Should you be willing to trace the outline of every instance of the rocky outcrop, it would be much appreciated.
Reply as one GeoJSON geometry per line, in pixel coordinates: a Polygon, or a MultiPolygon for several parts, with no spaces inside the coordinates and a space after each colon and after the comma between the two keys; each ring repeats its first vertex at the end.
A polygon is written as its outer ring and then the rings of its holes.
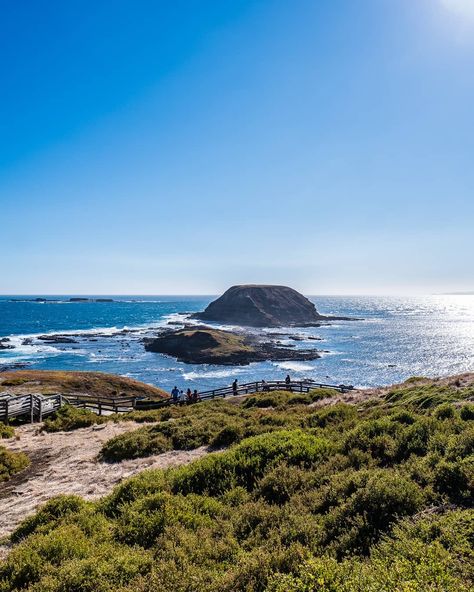
{"type": "Polygon", "coordinates": [[[10,343],[10,339],[8,338],[3,338],[1,339],[0,340],[0,350],[5,350],[14,349],[14,346],[10,343]]]}
{"type": "Polygon", "coordinates": [[[296,360],[311,360],[319,358],[320,354],[314,349],[307,350],[284,347],[279,347],[277,342],[262,341],[254,335],[249,335],[213,329],[206,327],[193,327],[169,332],[155,338],[148,338],[144,340],[146,351],[166,354],[186,363],[202,364],[246,365],[252,362],[271,360],[277,361],[296,360]]]}
{"type": "Polygon", "coordinates": [[[102,303],[107,303],[114,302],[114,300],[110,298],[96,298],[96,299],[84,297],[71,297],[68,302],[75,303],[93,302],[102,303]]]}
{"type": "Polygon", "coordinates": [[[77,343],[77,341],[69,336],[65,335],[57,334],[53,334],[51,335],[41,335],[36,338],[37,340],[42,341],[48,343],[60,344],[64,344],[77,343]]]}
{"type": "Polygon", "coordinates": [[[301,294],[289,287],[273,285],[238,285],[230,288],[220,297],[208,305],[205,311],[193,316],[202,320],[256,327],[299,326],[317,325],[324,318],[317,311],[314,304],[301,294]]]}

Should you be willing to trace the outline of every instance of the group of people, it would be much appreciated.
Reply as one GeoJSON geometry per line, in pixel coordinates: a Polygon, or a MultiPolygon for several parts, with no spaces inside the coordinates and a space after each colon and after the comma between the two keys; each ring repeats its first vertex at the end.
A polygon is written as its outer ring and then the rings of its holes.
{"type": "MultiPolygon", "coordinates": [[[[173,402],[178,404],[193,403],[197,402],[201,399],[198,392],[195,388],[193,392],[189,387],[186,392],[177,388],[175,385],[171,392],[173,402]]],[[[232,391],[233,395],[238,395],[238,382],[236,378],[232,384],[232,391]]],[[[266,381],[262,379],[261,384],[261,391],[269,391],[270,388],[266,381]]],[[[289,374],[285,377],[285,382],[288,389],[291,390],[291,379],[289,374]]]]}
{"type": "Polygon", "coordinates": [[[177,388],[175,385],[171,392],[173,402],[178,404],[193,403],[197,402],[201,399],[198,392],[195,388],[193,392],[189,387],[185,392],[177,388]]]}

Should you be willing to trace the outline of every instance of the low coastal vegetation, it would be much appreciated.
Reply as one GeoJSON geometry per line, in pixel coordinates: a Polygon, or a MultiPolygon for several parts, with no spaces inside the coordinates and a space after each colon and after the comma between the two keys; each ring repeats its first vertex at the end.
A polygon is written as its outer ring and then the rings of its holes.
{"type": "MultiPolygon", "coordinates": [[[[287,392],[265,393],[237,401],[218,401],[141,413],[141,420],[153,423],[107,442],[101,454],[115,461],[172,449],[185,449],[205,445],[224,448],[188,465],[172,469],[146,471],[118,485],[109,496],[92,503],[72,495],[54,498],[19,526],[12,536],[12,549],[0,568],[0,592],[27,590],[34,592],[397,592],[467,592],[474,587],[474,512],[472,508],[474,477],[473,387],[412,381],[350,406],[325,391],[303,395],[287,392]],[[321,397],[335,403],[321,406],[321,397]]],[[[127,419],[139,419],[140,411],[126,415],[127,419]]]]}
{"type": "Polygon", "coordinates": [[[14,427],[0,423],[0,439],[6,439],[14,437],[15,433],[14,427]]]}
{"type": "Polygon", "coordinates": [[[188,406],[168,408],[157,412],[149,412],[145,415],[137,412],[127,414],[125,418],[157,423],[115,437],[104,444],[101,455],[103,459],[111,462],[147,456],[171,450],[189,450],[205,445],[214,448],[227,447],[251,436],[284,429],[306,427],[312,412],[308,406],[313,402],[323,398],[335,396],[336,391],[329,389],[316,389],[309,394],[301,394],[279,391],[264,393],[247,398],[239,405],[232,401],[221,400],[188,406]]]}
{"type": "Polygon", "coordinates": [[[107,421],[106,417],[97,414],[89,410],[74,407],[70,405],[65,405],[52,415],[46,418],[43,424],[43,430],[47,432],[70,431],[106,422],[107,421]]]}
{"type": "Polygon", "coordinates": [[[8,480],[15,474],[27,467],[30,463],[27,455],[20,452],[13,452],[2,446],[0,446],[0,483],[8,480]]]}

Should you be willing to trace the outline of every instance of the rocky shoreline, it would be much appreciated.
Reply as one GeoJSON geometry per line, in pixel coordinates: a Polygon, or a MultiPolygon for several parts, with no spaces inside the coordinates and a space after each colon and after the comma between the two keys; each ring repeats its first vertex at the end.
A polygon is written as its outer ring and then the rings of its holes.
{"type": "MultiPolygon", "coordinates": [[[[143,342],[146,350],[150,352],[165,354],[173,357],[182,362],[192,364],[243,365],[247,365],[253,362],[270,361],[304,361],[317,359],[321,357],[321,352],[315,349],[297,349],[293,346],[283,346],[279,340],[282,334],[278,334],[273,336],[267,335],[263,338],[251,333],[225,331],[211,328],[207,326],[189,326],[182,329],[168,331],[154,338],[145,338],[143,342]]],[[[298,337],[294,336],[294,340],[300,341],[298,337]]]]}

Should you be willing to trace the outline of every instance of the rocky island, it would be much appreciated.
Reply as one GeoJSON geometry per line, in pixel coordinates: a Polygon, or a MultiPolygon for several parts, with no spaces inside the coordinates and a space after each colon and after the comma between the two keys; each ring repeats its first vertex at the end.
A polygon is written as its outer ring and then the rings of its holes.
{"type": "Polygon", "coordinates": [[[186,325],[179,329],[167,331],[155,337],[143,339],[146,351],[166,354],[186,363],[196,363],[240,365],[263,361],[299,361],[319,359],[321,353],[313,347],[305,349],[291,345],[284,345],[277,339],[281,337],[294,341],[319,340],[314,336],[304,336],[273,332],[257,333],[254,328],[297,327],[317,327],[331,320],[354,320],[343,317],[330,317],[319,314],[314,304],[304,296],[290,287],[275,285],[238,285],[230,288],[220,297],[209,304],[203,312],[195,313],[188,318],[239,326],[238,330],[222,330],[207,326],[186,325]]]}
{"type": "Polygon", "coordinates": [[[290,287],[277,285],[237,285],[228,289],[222,296],[210,303],[204,311],[193,315],[194,318],[206,321],[255,327],[306,326],[319,326],[321,321],[332,320],[350,320],[343,317],[328,317],[319,314],[314,304],[304,296],[290,287]]]}
{"type": "Polygon", "coordinates": [[[145,338],[144,343],[146,351],[166,354],[172,356],[185,363],[203,364],[246,365],[252,362],[272,360],[284,361],[291,360],[312,360],[321,357],[316,349],[295,349],[288,347],[282,347],[270,339],[265,340],[253,334],[246,334],[214,329],[207,327],[190,327],[174,331],[170,331],[155,338],[145,338]]]}

